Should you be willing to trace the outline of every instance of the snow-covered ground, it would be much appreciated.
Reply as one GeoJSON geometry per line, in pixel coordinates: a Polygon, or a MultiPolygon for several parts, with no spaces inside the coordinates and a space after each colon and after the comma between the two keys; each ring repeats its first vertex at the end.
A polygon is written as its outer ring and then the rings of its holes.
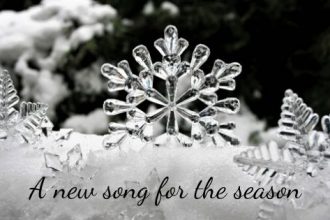
{"type": "MultiPolygon", "coordinates": [[[[104,150],[102,146],[103,136],[87,135],[72,133],[60,148],[59,151],[79,145],[82,157],[79,171],[72,169],[71,173],[61,172],[54,172],[49,169],[45,168],[44,152],[51,152],[52,146],[44,144],[44,151],[22,144],[2,142],[0,149],[0,220],[37,219],[125,219],[151,219],[207,219],[238,220],[243,218],[247,220],[256,218],[259,204],[261,200],[234,200],[232,194],[238,186],[245,187],[252,186],[257,187],[250,176],[244,174],[232,161],[233,156],[246,149],[246,147],[205,148],[185,148],[178,146],[171,148],[155,148],[150,145],[144,145],[132,139],[125,143],[121,149],[104,150]],[[167,200],[163,199],[160,206],[156,207],[153,202],[154,194],[139,207],[136,205],[137,201],[129,198],[116,200],[112,198],[104,201],[102,194],[108,185],[113,190],[120,186],[134,189],[145,186],[151,189],[160,185],[160,181],[168,175],[169,179],[168,186],[181,186],[189,194],[186,199],[172,198],[167,200]],[[211,199],[199,200],[193,199],[193,192],[199,180],[207,181],[211,175],[214,179],[212,189],[227,187],[228,196],[223,200],[211,199]],[[55,189],[63,188],[67,190],[74,186],[84,189],[94,188],[99,195],[88,200],[80,199],[51,199],[55,189]],[[46,176],[43,189],[47,196],[40,201],[35,193],[31,200],[27,200],[31,192],[30,188],[35,186],[42,176],[46,176]]],[[[294,210],[291,206],[287,205],[284,212],[276,219],[300,220],[317,219],[326,220],[329,200],[319,202],[320,194],[324,193],[324,187],[319,187],[314,189],[313,197],[309,188],[304,188],[308,194],[308,198],[297,202],[298,210],[294,210]]],[[[313,187],[313,181],[305,178],[300,181],[305,186],[313,187]]]]}
{"type": "MultiPolygon", "coordinates": [[[[200,200],[192,199],[193,191],[199,180],[207,181],[210,176],[214,177],[213,188],[227,187],[228,192],[232,192],[238,185],[245,186],[255,186],[251,178],[244,176],[240,170],[232,161],[232,157],[240,151],[240,149],[226,148],[221,149],[215,148],[204,149],[168,148],[155,148],[146,145],[140,152],[135,151],[136,143],[128,143],[123,147],[132,148],[120,151],[116,149],[107,151],[102,148],[103,136],[83,135],[74,132],[70,137],[70,145],[80,144],[83,153],[83,157],[86,162],[85,167],[81,172],[89,166],[95,167],[95,176],[90,180],[76,180],[73,176],[55,177],[64,181],[58,182],[55,187],[70,187],[78,185],[86,188],[95,187],[97,192],[101,192],[108,185],[112,187],[125,186],[125,181],[138,181],[147,186],[154,184],[160,185],[159,180],[169,175],[169,186],[176,186],[180,185],[192,196],[184,200],[176,198],[162,201],[160,207],[155,207],[152,201],[147,202],[141,207],[136,207],[136,201],[130,199],[120,200],[104,200],[100,198],[94,198],[86,201],[80,200],[63,200],[46,198],[42,200],[37,199],[27,200],[30,193],[29,188],[33,187],[45,172],[43,151],[24,145],[15,146],[11,144],[7,146],[1,146],[0,157],[0,188],[5,190],[0,193],[0,219],[115,219],[127,215],[124,219],[132,218],[135,214],[157,210],[167,219],[240,219],[240,216],[246,216],[246,219],[255,219],[258,201],[235,200],[230,196],[223,200],[210,199],[200,200]],[[149,178],[151,182],[145,182],[149,178]]],[[[46,178],[45,185],[49,186],[53,182],[52,178],[46,178]]],[[[48,193],[54,192],[51,188],[48,193]]]]}

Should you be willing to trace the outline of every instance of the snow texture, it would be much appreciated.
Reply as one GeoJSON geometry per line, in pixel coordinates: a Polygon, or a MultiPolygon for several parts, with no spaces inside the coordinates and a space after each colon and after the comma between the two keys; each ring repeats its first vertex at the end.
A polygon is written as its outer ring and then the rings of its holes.
{"type": "Polygon", "coordinates": [[[116,16],[116,10],[108,5],[101,5],[91,0],[44,0],[41,4],[20,12],[8,11],[1,11],[0,16],[0,63],[14,66],[16,72],[22,76],[23,86],[22,96],[26,99],[33,99],[40,102],[48,103],[50,117],[54,116],[54,109],[56,105],[68,95],[68,89],[61,75],[56,69],[69,51],[76,49],[78,46],[91,39],[113,29],[111,20],[116,16]]]}
{"type": "Polygon", "coordinates": [[[71,128],[82,133],[90,134],[95,133],[104,133],[106,129],[108,122],[107,123],[108,120],[102,109],[97,109],[86,115],[75,115],[70,117],[63,123],[62,127],[65,128],[71,128]]]}
{"type": "MultiPolygon", "coordinates": [[[[53,220],[66,219],[79,220],[102,219],[130,219],[144,216],[144,219],[211,219],[234,220],[244,219],[249,220],[256,219],[257,211],[260,200],[236,200],[229,196],[223,200],[196,200],[191,197],[183,200],[176,198],[162,201],[160,206],[156,207],[148,200],[140,207],[136,206],[137,201],[129,199],[110,200],[104,200],[98,197],[87,200],[66,200],[50,198],[55,189],[76,186],[83,188],[95,187],[96,191],[102,193],[108,184],[113,189],[119,186],[129,187],[144,186],[151,187],[159,184],[160,179],[170,176],[169,185],[174,186],[182,185],[186,191],[191,193],[200,179],[207,180],[210,176],[214,176],[213,189],[226,185],[228,192],[233,192],[238,185],[244,187],[257,185],[249,177],[243,178],[240,170],[232,161],[232,157],[243,149],[229,147],[221,149],[215,148],[155,148],[150,144],[139,146],[135,145],[134,140],[124,146],[122,151],[117,148],[105,152],[102,143],[104,136],[86,135],[61,130],[60,134],[54,132],[55,136],[63,137],[61,151],[69,152],[72,148],[80,149],[75,161],[80,160],[80,169],[66,173],[45,167],[44,153],[55,149],[48,145],[44,145],[44,150],[36,149],[24,144],[18,144],[14,142],[6,142],[0,146],[0,187],[7,190],[0,192],[0,219],[12,219],[21,220],[38,219],[53,220]],[[41,200],[34,197],[31,201],[27,199],[30,193],[29,188],[35,185],[42,175],[46,176],[45,187],[48,191],[45,199],[41,200]]],[[[303,178],[298,179],[307,196],[302,200],[294,201],[294,206],[288,203],[283,206],[284,211],[277,219],[300,220],[327,219],[329,203],[328,189],[329,185],[320,185],[319,180],[303,178]]],[[[67,159],[65,155],[63,161],[67,159]]],[[[325,174],[329,177],[329,173],[325,174]]]]}
{"type": "MultiPolygon", "coordinates": [[[[239,219],[245,215],[247,220],[254,219],[254,211],[257,206],[258,201],[235,200],[231,197],[221,200],[196,200],[192,198],[164,200],[158,208],[147,202],[141,207],[136,207],[136,201],[128,199],[122,200],[106,200],[95,198],[86,201],[82,200],[55,200],[47,198],[41,200],[37,199],[27,200],[29,193],[29,188],[35,185],[38,180],[45,174],[43,151],[32,148],[26,145],[18,145],[13,142],[1,145],[0,158],[1,173],[0,186],[4,190],[0,195],[0,219],[107,219],[131,219],[134,215],[157,211],[167,219],[221,219],[225,220],[239,219]]],[[[158,184],[149,181],[158,181],[153,175],[158,175],[160,179],[169,176],[171,186],[183,186],[187,192],[192,193],[194,188],[200,179],[207,180],[210,175],[214,177],[213,187],[226,186],[228,191],[232,191],[239,185],[245,186],[255,184],[247,178],[241,178],[241,172],[232,162],[232,157],[239,149],[226,148],[221,151],[216,148],[199,149],[189,148],[155,148],[150,145],[143,146],[142,151],[136,152],[137,147],[132,144],[126,144],[127,152],[116,149],[108,151],[104,150],[102,143],[104,136],[84,135],[77,133],[71,133],[64,148],[68,149],[79,144],[81,149],[84,166],[78,174],[83,174],[85,169],[91,166],[99,168],[91,180],[85,180],[77,179],[72,175],[62,177],[58,174],[57,178],[62,181],[53,181],[53,177],[47,177],[45,184],[50,187],[55,182],[55,188],[62,187],[71,187],[76,185],[85,188],[94,186],[98,192],[104,190],[107,185],[113,187],[131,185],[137,182],[147,186],[158,184]]],[[[50,196],[54,188],[48,190],[50,196]]],[[[43,146],[47,149],[51,146],[43,146]]]]}

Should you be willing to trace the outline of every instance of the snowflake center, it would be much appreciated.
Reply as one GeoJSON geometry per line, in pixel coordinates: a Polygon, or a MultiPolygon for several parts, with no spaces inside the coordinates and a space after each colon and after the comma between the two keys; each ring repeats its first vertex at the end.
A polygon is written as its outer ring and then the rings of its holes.
{"type": "Polygon", "coordinates": [[[174,111],[176,110],[176,102],[171,102],[168,104],[169,110],[174,111]]]}

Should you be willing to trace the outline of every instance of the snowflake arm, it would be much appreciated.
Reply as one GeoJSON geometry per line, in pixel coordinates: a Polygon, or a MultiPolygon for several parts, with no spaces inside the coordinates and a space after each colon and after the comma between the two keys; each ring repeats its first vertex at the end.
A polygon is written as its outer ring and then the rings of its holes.
{"type": "Polygon", "coordinates": [[[20,113],[21,119],[17,124],[15,127],[16,129],[20,134],[23,139],[28,143],[34,143],[37,139],[37,137],[41,135],[42,131],[42,124],[46,117],[47,110],[48,106],[40,103],[22,102],[20,106],[20,113]]]}
{"type": "Polygon", "coordinates": [[[276,143],[272,141],[267,145],[263,145],[243,152],[239,155],[234,157],[234,161],[247,173],[255,178],[259,185],[264,186],[272,184],[279,185],[283,184],[285,181],[299,169],[294,163],[294,159],[291,153],[288,149],[280,149],[276,143]]]}
{"type": "Polygon", "coordinates": [[[327,116],[323,116],[322,119],[322,130],[328,135],[330,135],[330,116],[326,115],[327,116]]]}
{"type": "Polygon", "coordinates": [[[295,93],[291,90],[286,90],[285,95],[283,99],[283,103],[281,107],[282,112],[281,114],[281,118],[279,121],[279,133],[285,140],[296,142],[311,131],[312,131],[317,124],[319,120],[318,114],[314,113],[312,109],[306,105],[300,97],[295,93]]]}
{"type": "Polygon", "coordinates": [[[0,128],[3,127],[7,128],[10,124],[11,119],[15,116],[17,112],[14,107],[19,101],[19,97],[18,97],[16,89],[14,87],[13,83],[9,74],[8,71],[0,69],[0,128]]]}

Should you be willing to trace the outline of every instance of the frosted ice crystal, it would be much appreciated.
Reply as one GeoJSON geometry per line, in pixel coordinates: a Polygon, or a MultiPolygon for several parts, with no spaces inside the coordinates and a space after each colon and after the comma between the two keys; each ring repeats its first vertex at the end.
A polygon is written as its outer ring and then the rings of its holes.
{"type": "Polygon", "coordinates": [[[218,113],[236,114],[239,110],[240,104],[238,98],[227,98],[219,100],[216,92],[220,89],[232,91],[236,86],[234,78],[241,73],[241,64],[234,62],[228,64],[221,60],[216,60],[210,73],[205,75],[200,68],[209,56],[210,52],[209,48],[201,43],[194,48],[190,62],[181,60],[181,55],[188,46],[188,41],[179,37],[176,27],[170,25],[165,28],[164,37],[155,41],[154,45],[162,56],[162,61],[153,63],[149,52],[145,46],[139,45],[133,49],[133,56],[142,69],[138,75],[133,74],[127,60],[120,61],[117,66],[107,63],[101,67],[101,73],[109,80],[107,89],[111,92],[125,90],[128,94],[125,101],[114,99],[109,99],[104,102],[103,108],[107,115],[117,115],[123,113],[127,113],[127,120],[124,124],[111,122],[109,128],[110,135],[104,140],[104,145],[107,149],[118,146],[129,136],[139,138],[144,141],[153,141],[157,147],[169,143],[169,139],[174,139],[182,145],[188,147],[192,146],[194,141],[200,142],[208,135],[216,145],[220,145],[219,140],[235,145],[239,143],[238,139],[232,134],[235,124],[231,122],[221,123],[215,119],[218,113]],[[154,134],[152,125],[165,117],[167,118],[166,131],[159,135],[154,134]],[[191,125],[191,132],[190,137],[180,132],[178,119],[182,118],[191,125]],[[166,95],[162,94],[153,87],[155,77],[165,81],[166,95]],[[154,111],[146,113],[138,108],[141,103],[145,101],[160,107],[154,111]],[[189,108],[192,102],[200,100],[206,107],[198,113],[189,108]],[[184,79],[189,78],[190,86],[182,95],[178,95],[178,87],[184,84],[184,79]]]}
{"type": "Polygon", "coordinates": [[[14,136],[18,135],[23,138],[24,141],[28,143],[35,143],[42,135],[47,136],[49,135],[53,127],[53,125],[46,115],[47,109],[47,105],[41,103],[21,102],[19,111],[15,110],[15,105],[17,105],[19,101],[19,97],[11,79],[10,74],[5,70],[0,70],[0,132],[1,136],[0,140],[5,140],[9,136],[14,136]]]}
{"type": "MultiPolygon", "coordinates": [[[[124,210],[120,213],[120,217],[124,218],[125,219],[156,219],[160,220],[165,219],[165,216],[163,210],[159,207],[155,206],[153,200],[151,199],[147,199],[144,203],[144,205],[139,207],[136,206],[136,203],[129,206],[124,210]]],[[[150,197],[155,197],[157,191],[160,184],[160,178],[156,168],[153,168],[148,175],[142,182],[136,181],[125,181],[126,188],[129,189],[135,189],[137,190],[143,186],[143,187],[147,187],[147,188],[150,193],[150,197]]]]}
{"type": "Polygon", "coordinates": [[[83,153],[83,145],[87,143],[77,138],[72,136],[73,130],[71,129],[61,129],[60,131],[56,132],[41,144],[45,146],[43,150],[44,160],[44,165],[42,168],[43,176],[45,176],[47,180],[48,185],[47,190],[55,186],[64,186],[70,182],[76,184],[81,184],[85,181],[86,182],[92,179],[95,175],[99,169],[99,167],[94,166],[95,162],[90,160],[93,160],[93,153],[87,152],[83,153]]]}
{"type": "Polygon", "coordinates": [[[45,167],[50,168],[54,171],[61,171],[73,169],[77,169],[81,168],[82,162],[82,153],[81,148],[79,144],[68,147],[64,147],[62,142],[60,142],[54,147],[46,150],[44,154],[45,162],[45,167]]]}
{"type": "MultiPolygon", "coordinates": [[[[277,187],[294,184],[297,187],[301,187],[301,180],[296,180],[303,176],[306,178],[311,177],[315,177],[317,174],[325,169],[329,170],[330,154],[330,141],[329,136],[330,120],[329,116],[322,117],[322,131],[318,131],[314,130],[319,120],[318,114],[314,113],[312,109],[306,105],[298,95],[291,90],[286,90],[281,109],[281,116],[279,122],[279,126],[278,130],[279,136],[285,140],[284,146],[279,146],[276,142],[272,141],[268,145],[264,145],[247,150],[234,157],[234,161],[246,172],[254,177],[260,185],[265,186],[272,184],[277,187]]],[[[278,213],[283,201],[270,202],[265,201],[260,207],[258,219],[274,219],[274,215],[278,213]]],[[[321,178],[315,182],[324,183],[328,180],[321,178]]],[[[314,191],[313,186],[310,182],[308,191],[314,191]]],[[[302,203],[306,203],[305,198],[302,203]]]]}
{"type": "Polygon", "coordinates": [[[284,201],[281,199],[272,199],[270,200],[263,200],[259,207],[259,210],[257,219],[260,220],[283,219],[286,219],[285,214],[285,212],[283,204],[284,201]]]}
{"type": "Polygon", "coordinates": [[[46,153],[44,154],[45,162],[45,166],[48,168],[58,171],[62,171],[62,165],[60,160],[60,156],[58,154],[50,153],[46,153]]]}

